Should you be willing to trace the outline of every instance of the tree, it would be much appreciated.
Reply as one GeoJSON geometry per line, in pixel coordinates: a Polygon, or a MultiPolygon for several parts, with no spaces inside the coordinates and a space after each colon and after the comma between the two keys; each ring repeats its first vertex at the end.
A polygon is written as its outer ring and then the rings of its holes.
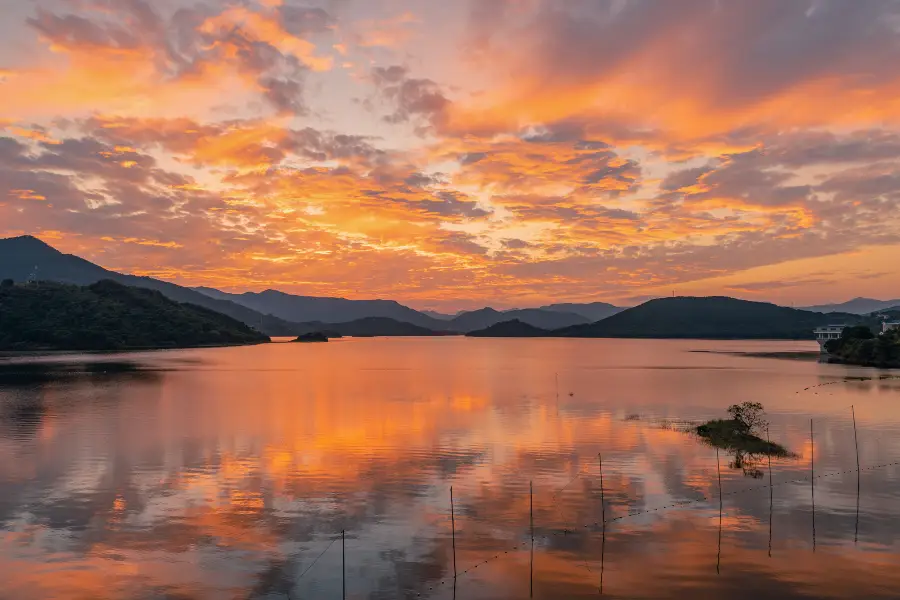
{"type": "Polygon", "coordinates": [[[14,280],[10,279],[5,279],[1,282],[0,283],[0,287],[5,288],[9,288],[14,287],[15,284],[14,280]]]}
{"type": "Polygon", "coordinates": [[[876,337],[869,327],[862,325],[845,327],[841,336],[844,339],[861,339],[859,340],[873,339],[876,337]]]}
{"type": "Polygon", "coordinates": [[[762,404],[755,402],[745,402],[741,404],[729,406],[728,411],[735,423],[743,433],[757,433],[762,431],[769,424],[765,419],[765,412],[762,404]]]}

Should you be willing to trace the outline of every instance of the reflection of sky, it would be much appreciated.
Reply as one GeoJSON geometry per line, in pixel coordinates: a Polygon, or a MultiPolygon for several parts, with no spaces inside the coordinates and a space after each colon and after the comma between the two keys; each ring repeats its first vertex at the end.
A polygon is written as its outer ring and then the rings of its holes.
{"type": "MultiPolygon", "coordinates": [[[[849,404],[857,408],[862,468],[892,462],[898,453],[897,380],[867,380],[805,388],[877,372],[830,365],[688,352],[684,350],[733,346],[728,342],[444,340],[343,340],[320,348],[292,345],[135,355],[132,360],[151,369],[106,374],[70,372],[34,383],[0,385],[0,575],[20,598],[87,596],[127,598],[156,593],[197,598],[275,594],[329,595],[340,589],[340,541],[299,581],[298,576],[345,529],[351,594],[388,599],[412,592],[448,598],[451,563],[448,487],[454,487],[459,569],[499,556],[460,579],[458,593],[474,598],[517,598],[528,585],[529,482],[534,481],[535,588],[541,598],[565,590],[573,597],[595,595],[601,543],[598,454],[602,454],[608,533],[603,555],[606,592],[636,598],[708,590],[735,596],[769,588],[784,596],[847,597],[851,584],[875,598],[899,582],[887,566],[895,559],[898,465],[862,471],[858,541],[856,545],[856,472],[816,478],[816,554],[811,553],[808,416],[815,417],[817,475],[856,469],[849,404]],[[727,467],[729,456],[721,455],[724,501],[721,577],[715,576],[719,514],[715,452],[671,426],[721,415],[727,403],[760,398],[770,411],[772,437],[799,455],[773,462],[773,562],[767,557],[769,513],[768,473],[757,481],[727,467]],[[682,502],[687,505],[662,511],[653,509],[682,502]]],[[[748,342],[744,349],[804,347],[803,343],[748,342]]]]}

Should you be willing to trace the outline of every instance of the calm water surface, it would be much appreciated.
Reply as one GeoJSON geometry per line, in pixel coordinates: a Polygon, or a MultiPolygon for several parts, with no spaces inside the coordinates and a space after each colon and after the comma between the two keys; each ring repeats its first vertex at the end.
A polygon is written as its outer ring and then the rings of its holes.
{"type": "Polygon", "coordinates": [[[900,598],[900,431],[900,381],[894,372],[696,351],[788,351],[816,349],[813,343],[589,340],[501,340],[450,338],[342,340],[323,345],[279,344],[257,347],[98,356],[0,359],[0,599],[339,599],[345,564],[346,598],[590,598],[601,594],[613,598],[900,598]],[[772,489],[767,462],[734,467],[735,457],[721,453],[721,513],[716,451],[684,431],[689,422],[722,416],[728,404],[749,400],[766,404],[773,437],[797,456],[772,462],[772,489]],[[851,405],[855,406],[861,473],[857,476],[851,405]],[[456,571],[450,507],[453,486],[456,571]]]}

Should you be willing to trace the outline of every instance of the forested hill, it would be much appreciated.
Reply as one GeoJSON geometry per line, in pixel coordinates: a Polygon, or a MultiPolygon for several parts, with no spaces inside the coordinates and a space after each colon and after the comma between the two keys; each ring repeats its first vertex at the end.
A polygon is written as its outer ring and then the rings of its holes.
{"type": "Polygon", "coordinates": [[[239,345],[268,342],[268,338],[241,322],[203,307],[174,302],[156,291],[122,285],[111,280],[104,280],[85,287],[48,282],[17,284],[7,281],[0,284],[0,350],[111,350],[239,345]]]}
{"type": "Polygon", "coordinates": [[[571,327],[554,332],[555,335],[571,337],[602,337],[728,339],[813,339],[813,331],[816,327],[830,323],[856,324],[866,319],[858,315],[838,313],[825,314],[783,307],[772,304],[724,297],[674,297],[653,300],[589,325],[571,327]]]}

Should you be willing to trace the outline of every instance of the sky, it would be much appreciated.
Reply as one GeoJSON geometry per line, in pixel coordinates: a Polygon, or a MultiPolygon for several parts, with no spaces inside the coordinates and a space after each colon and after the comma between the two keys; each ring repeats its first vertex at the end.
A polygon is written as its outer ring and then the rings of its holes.
{"type": "Polygon", "coordinates": [[[397,299],[419,308],[455,310],[489,305],[505,308],[569,301],[631,303],[662,295],[721,295],[802,305],[866,296],[900,298],[900,2],[889,0],[302,0],[0,0],[0,237],[29,234],[111,269],[237,292],[275,288],[295,294],[397,299]]]}

